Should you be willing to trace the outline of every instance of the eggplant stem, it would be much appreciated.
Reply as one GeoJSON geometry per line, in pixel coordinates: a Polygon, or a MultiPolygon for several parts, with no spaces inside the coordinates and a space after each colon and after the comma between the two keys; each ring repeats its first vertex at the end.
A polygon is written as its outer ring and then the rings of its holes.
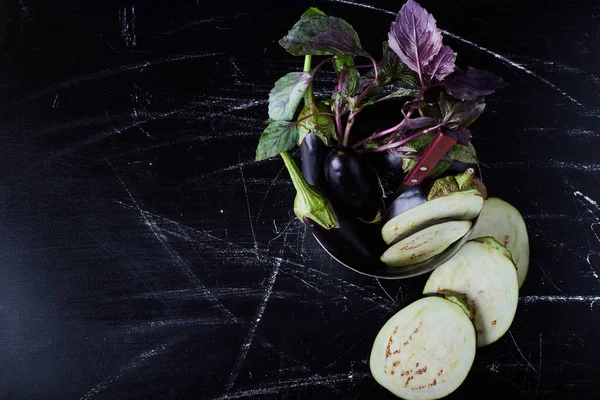
{"type": "Polygon", "coordinates": [[[334,116],[334,114],[333,113],[325,112],[317,112],[303,117],[297,120],[296,123],[299,123],[309,118],[322,115],[334,116]]]}
{"type": "Polygon", "coordinates": [[[308,190],[308,184],[303,177],[301,172],[299,168],[291,156],[287,151],[285,151],[280,153],[281,156],[288,171],[291,178],[293,184],[297,192],[302,192],[308,190]]]}

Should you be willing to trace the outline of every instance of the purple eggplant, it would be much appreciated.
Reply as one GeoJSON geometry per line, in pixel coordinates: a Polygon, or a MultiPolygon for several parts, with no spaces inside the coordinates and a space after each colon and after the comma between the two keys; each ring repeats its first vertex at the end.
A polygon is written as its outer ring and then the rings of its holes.
{"type": "Polygon", "coordinates": [[[379,226],[364,224],[359,221],[345,217],[343,214],[337,213],[338,220],[340,223],[340,227],[327,230],[306,217],[302,220],[308,226],[319,243],[334,259],[350,268],[367,274],[376,272],[377,270],[386,268],[385,264],[381,263],[380,257],[386,247],[381,237],[379,226]]]}
{"type": "Polygon", "coordinates": [[[325,162],[324,172],[331,195],[332,202],[337,209],[343,210],[365,222],[373,222],[378,218],[383,207],[383,193],[377,173],[361,155],[351,148],[334,148],[330,153],[325,162]]]}
{"type": "Polygon", "coordinates": [[[309,133],[304,138],[300,146],[301,162],[302,172],[304,177],[308,183],[326,192],[327,192],[327,182],[325,178],[324,169],[325,161],[331,149],[314,133],[309,133]]]}
{"type": "Polygon", "coordinates": [[[422,185],[418,185],[412,187],[396,196],[390,205],[386,209],[383,216],[383,221],[384,223],[403,212],[414,207],[424,203],[427,201],[427,192],[422,185]]]}
{"type": "Polygon", "coordinates": [[[377,152],[364,153],[368,162],[376,171],[381,180],[387,195],[391,194],[400,186],[405,175],[402,164],[403,162],[402,153],[399,153],[389,151],[377,152]]]}

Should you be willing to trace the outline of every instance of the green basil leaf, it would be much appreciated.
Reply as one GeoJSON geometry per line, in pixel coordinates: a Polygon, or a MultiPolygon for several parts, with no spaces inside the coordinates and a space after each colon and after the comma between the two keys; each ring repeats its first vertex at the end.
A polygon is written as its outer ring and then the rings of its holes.
{"type": "Polygon", "coordinates": [[[293,119],[297,108],[312,80],[311,74],[304,72],[291,72],[279,79],[275,84],[269,95],[269,101],[268,110],[269,116],[272,120],[281,121],[289,121],[293,119]]]}
{"type": "Polygon", "coordinates": [[[362,49],[358,35],[352,26],[342,19],[328,16],[319,10],[313,7],[304,13],[299,20],[278,43],[290,53],[297,56],[304,55],[360,55],[369,57],[368,53],[362,49]]]}
{"type": "Polygon", "coordinates": [[[479,162],[477,156],[476,151],[472,143],[469,142],[467,146],[459,144],[454,145],[449,151],[448,153],[452,160],[470,164],[478,164],[479,162]]]}
{"type": "Polygon", "coordinates": [[[297,143],[299,135],[298,127],[296,122],[280,121],[272,121],[266,128],[261,135],[256,152],[256,161],[264,160],[275,156],[284,151],[290,150],[297,143]]]}

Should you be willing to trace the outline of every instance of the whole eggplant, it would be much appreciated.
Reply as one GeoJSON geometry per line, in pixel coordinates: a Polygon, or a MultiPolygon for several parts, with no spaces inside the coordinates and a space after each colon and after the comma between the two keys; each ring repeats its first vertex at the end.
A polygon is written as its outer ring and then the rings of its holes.
{"type": "Polygon", "coordinates": [[[428,193],[422,185],[416,185],[398,194],[387,208],[384,213],[382,221],[385,223],[394,217],[409,209],[424,203],[427,201],[427,193],[428,193]]]}
{"type": "Polygon", "coordinates": [[[380,259],[381,254],[385,251],[386,246],[381,237],[379,226],[365,224],[355,219],[347,218],[344,214],[336,213],[340,224],[340,228],[334,228],[327,230],[305,216],[304,221],[319,242],[330,255],[343,264],[353,269],[366,273],[372,272],[385,266],[380,259]]]}
{"type": "Polygon", "coordinates": [[[352,215],[366,222],[376,222],[383,207],[383,193],[377,173],[361,155],[351,148],[333,148],[325,161],[324,172],[332,199],[332,203],[352,215]]]}
{"type": "MultiPolygon", "coordinates": [[[[379,259],[386,247],[383,241],[378,227],[364,223],[346,214],[338,202],[334,206],[340,227],[327,230],[308,218],[302,219],[318,241],[330,255],[343,264],[351,268],[367,273],[386,267],[379,259]]],[[[325,177],[325,161],[331,149],[326,146],[315,134],[307,134],[301,145],[301,168],[307,182],[318,187],[326,193],[330,191],[328,182],[325,177]]]]}
{"type": "Polygon", "coordinates": [[[311,132],[305,136],[300,146],[301,162],[301,167],[303,175],[307,182],[312,185],[317,187],[327,193],[327,182],[325,178],[324,169],[325,161],[330,151],[330,149],[318,136],[311,132]]]}
{"type": "Polygon", "coordinates": [[[375,152],[365,153],[367,161],[376,171],[384,187],[386,195],[392,194],[403,181],[405,174],[403,167],[403,162],[402,153],[398,153],[390,151],[384,151],[382,152],[375,152]]]}

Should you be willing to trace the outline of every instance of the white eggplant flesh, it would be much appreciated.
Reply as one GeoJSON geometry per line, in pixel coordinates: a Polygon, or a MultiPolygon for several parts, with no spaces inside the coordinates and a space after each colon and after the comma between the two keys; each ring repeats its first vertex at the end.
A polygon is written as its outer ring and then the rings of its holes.
{"type": "Polygon", "coordinates": [[[446,396],[455,391],[464,381],[472,367],[476,350],[476,335],[472,322],[460,306],[441,297],[432,296],[422,298],[410,304],[391,317],[381,329],[375,339],[370,356],[370,369],[373,376],[378,383],[398,397],[409,400],[438,399],[446,396]]]}
{"type": "Polygon", "coordinates": [[[474,322],[477,335],[477,346],[481,347],[491,344],[503,336],[509,328],[516,314],[519,292],[517,271],[510,257],[510,253],[492,237],[470,240],[450,259],[433,271],[426,283],[423,293],[429,294],[441,291],[448,290],[465,294],[469,300],[469,304],[474,313],[474,322]]]}
{"type": "Polygon", "coordinates": [[[454,243],[465,235],[470,229],[472,225],[472,221],[450,221],[431,226],[415,233],[408,237],[394,244],[385,251],[381,257],[382,262],[391,267],[401,267],[416,264],[427,260],[441,253],[454,243]]]}
{"type": "Polygon", "coordinates": [[[386,244],[390,244],[404,237],[409,233],[422,226],[431,225],[431,221],[444,220],[473,220],[480,212],[485,201],[478,191],[474,190],[468,190],[470,191],[458,192],[434,199],[409,209],[399,214],[385,223],[382,229],[382,237],[386,244]]]}
{"type": "Polygon", "coordinates": [[[519,280],[519,287],[522,286],[527,275],[530,258],[530,251],[528,234],[525,222],[521,214],[514,206],[499,198],[491,197],[485,201],[477,222],[473,230],[471,238],[485,237],[489,236],[493,237],[510,251],[516,266],[519,280]]]}

